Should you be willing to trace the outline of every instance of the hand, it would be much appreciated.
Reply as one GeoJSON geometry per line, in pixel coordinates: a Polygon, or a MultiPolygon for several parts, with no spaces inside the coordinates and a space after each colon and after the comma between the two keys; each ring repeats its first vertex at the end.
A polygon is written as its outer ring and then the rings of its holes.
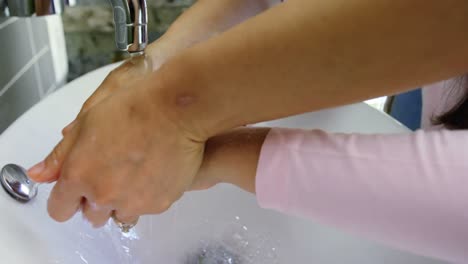
{"type": "Polygon", "coordinates": [[[77,117],[61,131],[63,135],[67,134],[75,124],[77,119],[94,106],[103,100],[112,95],[117,91],[123,89],[132,89],[136,83],[152,72],[157,71],[164,62],[181,50],[186,47],[174,48],[178,44],[173,41],[169,41],[162,37],[149,45],[145,50],[145,55],[141,56],[133,57],[127,60],[121,65],[115,69],[107,76],[103,82],[91,96],[86,101],[83,105],[77,117]]]}
{"type": "Polygon", "coordinates": [[[68,125],[61,131],[63,135],[67,134],[76,123],[76,120],[80,118],[85,113],[95,105],[113,94],[119,90],[124,89],[132,89],[137,82],[142,80],[147,75],[153,71],[158,70],[154,68],[152,55],[145,55],[131,58],[115,69],[109,74],[98,88],[86,101],[83,105],[76,119],[68,125]]]}
{"type": "Polygon", "coordinates": [[[48,211],[52,218],[58,221],[65,221],[72,217],[81,206],[84,216],[95,226],[104,225],[114,211],[118,219],[123,222],[131,222],[140,215],[161,213],[166,210],[186,191],[201,185],[197,183],[195,177],[202,161],[205,140],[190,132],[187,126],[182,127],[169,118],[168,110],[155,102],[151,89],[155,86],[154,81],[150,84],[144,80],[131,89],[120,90],[83,113],[73,127],[45,160],[30,170],[29,174],[35,181],[44,182],[57,181],[50,195],[48,203],[48,211]]]}

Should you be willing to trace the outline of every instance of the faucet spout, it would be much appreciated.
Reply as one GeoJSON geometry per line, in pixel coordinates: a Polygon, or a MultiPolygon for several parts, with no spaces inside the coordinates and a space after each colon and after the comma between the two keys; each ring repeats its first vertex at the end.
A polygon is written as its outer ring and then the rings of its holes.
{"type": "MultiPolygon", "coordinates": [[[[147,15],[147,7],[146,0],[109,0],[113,10],[113,16],[115,28],[115,40],[117,48],[123,51],[127,51],[131,54],[142,54],[148,43],[147,24],[148,20],[147,15]]],[[[65,6],[71,6],[75,4],[75,0],[0,0],[0,16],[14,16],[19,17],[42,16],[56,14],[61,14],[64,10],[65,6]]]]}
{"type": "Polygon", "coordinates": [[[147,7],[146,0],[109,0],[113,8],[115,31],[115,40],[117,47],[121,50],[126,50],[130,53],[143,53],[148,43],[147,26],[147,7]]]}

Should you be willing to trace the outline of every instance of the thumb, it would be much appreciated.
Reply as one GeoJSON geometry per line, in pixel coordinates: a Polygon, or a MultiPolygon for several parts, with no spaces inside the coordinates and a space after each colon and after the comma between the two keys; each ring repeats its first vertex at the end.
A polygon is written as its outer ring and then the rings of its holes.
{"type": "Polygon", "coordinates": [[[55,181],[59,178],[62,167],[77,139],[79,134],[79,128],[77,124],[60,142],[46,158],[28,170],[28,174],[31,179],[36,182],[40,183],[51,182],[55,181]]]}

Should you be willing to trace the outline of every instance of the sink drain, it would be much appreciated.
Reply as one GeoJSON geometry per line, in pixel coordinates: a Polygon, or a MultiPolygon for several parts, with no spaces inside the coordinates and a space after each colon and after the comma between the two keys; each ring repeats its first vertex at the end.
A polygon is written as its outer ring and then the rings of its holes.
{"type": "Polygon", "coordinates": [[[194,254],[190,255],[184,263],[185,264],[242,264],[240,257],[228,249],[222,246],[218,246],[214,247],[210,247],[206,248],[200,250],[194,254]]]}
{"type": "Polygon", "coordinates": [[[37,196],[38,188],[38,184],[30,180],[25,169],[20,166],[13,164],[9,164],[4,166],[0,174],[0,182],[3,187],[8,194],[12,197],[18,201],[25,203],[30,201],[37,196]]]}

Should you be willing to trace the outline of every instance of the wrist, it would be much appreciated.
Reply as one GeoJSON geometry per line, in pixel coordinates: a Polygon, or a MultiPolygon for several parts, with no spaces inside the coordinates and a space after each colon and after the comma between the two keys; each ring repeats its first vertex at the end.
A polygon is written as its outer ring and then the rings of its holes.
{"type": "Polygon", "coordinates": [[[201,39],[197,36],[193,34],[185,35],[181,35],[175,31],[174,32],[168,31],[155,41],[148,45],[145,51],[147,55],[151,57],[155,63],[155,70],[159,68],[163,63],[179,53],[203,40],[203,38],[201,39]]]}
{"type": "Polygon", "coordinates": [[[224,96],[221,88],[217,85],[213,85],[207,81],[206,75],[203,69],[192,56],[192,52],[184,52],[168,60],[149,80],[151,89],[153,100],[164,112],[167,117],[171,120],[194,141],[205,142],[209,138],[229,129],[242,125],[233,121],[234,112],[231,107],[226,107],[229,103],[229,96],[224,96]]]}
{"type": "Polygon", "coordinates": [[[155,71],[159,69],[169,58],[175,55],[175,51],[170,42],[166,40],[167,39],[163,36],[157,40],[148,45],[145,51],[146,56],[150,59],[151,59],[153,66],[153,71],[155,71]]]}
{"type": "Polygon", "coordinates": [[[207,182],[216,183],[226,183],[235,185],[247,191],[255,193],[255,179],[258,162],[262,145],[270,129],[268,128],[238,128],[211,138],[206,143],[203,163],[196,178],[207,182]]]}

